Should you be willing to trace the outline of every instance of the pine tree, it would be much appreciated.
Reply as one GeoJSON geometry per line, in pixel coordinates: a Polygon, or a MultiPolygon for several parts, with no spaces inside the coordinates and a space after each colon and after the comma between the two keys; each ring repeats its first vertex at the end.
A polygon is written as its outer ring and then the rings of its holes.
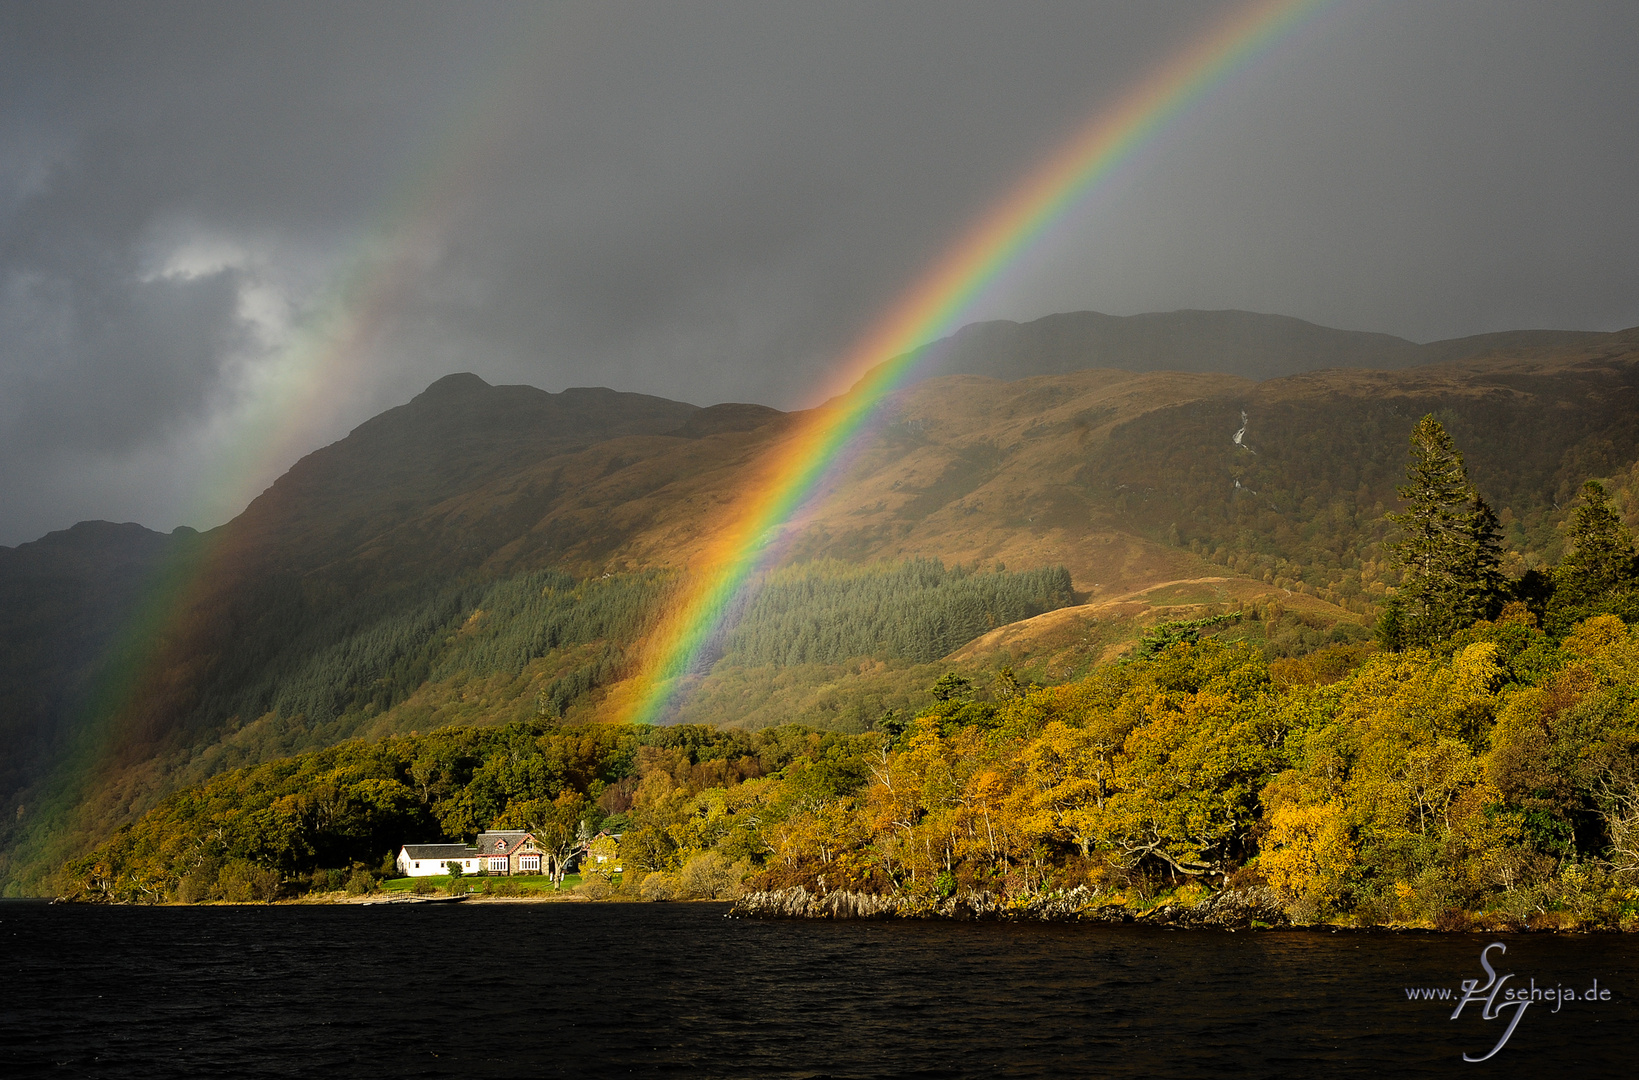
{"type": "Polygon", "coordinates": [[[1397,651],[1405,647],[1406,642],[1403,612],[1403,602],[1399,594],[1387,596],[1381,609],[1375,632],[1376,640],[1380,648],[1390,651],[1397,651]]]}
{"type": "Polygon", "coordinates": [[[1596,481],[1588,480],[1581,491],[1581,502],[1570,523],[1570,549],[1552,575],[1554,588],[1547,621],[1549,631],[1563,635],[1576,622],[1595,614],[1614,613],[1631,622],[1639,615],[1639,567],[1636,563],[1633,535],[1613,509],[1604,487],[1596,481]]]}
{"type": "Polygon", "coordinates": [[[1396,489],[1407,505],[1404,511],[1387,515],[1387,520],[1400,528],[1401,536],[1386,548],[1402,570],[1401,588],[1379,627],[1379,640],[1389,649],[1432,644],[1494,612],[1502,593],[1500,533],[1496,516],[1470,485],[1463,459],[1444,427],[1431,414],[1424,417],[1412,432],[1407,484],[1396,489]]]}
{"type": "Polygon", "coordinates": [[[1492,618],[1499,614],[1508,589],[1508,582],[1501,570],[1502,551],[1500,522],[1489,504],[1477,494],[1473,497],[1468,523],[1469,561],[1464,571],[1467,581],[1466,607],[1461,614],[1466,623],[1492,618]]]}

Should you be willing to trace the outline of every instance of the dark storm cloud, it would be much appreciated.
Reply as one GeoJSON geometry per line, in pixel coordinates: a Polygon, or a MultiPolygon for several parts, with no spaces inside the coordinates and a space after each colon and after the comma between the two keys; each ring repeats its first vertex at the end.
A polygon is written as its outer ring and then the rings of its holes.
{"type": "Polygon", "coordinates": [[[470,54],[494,48],[505,19],[458,22],[431,8],[419,12],[417,33],[393,35],[382,11],[356,10],[339,17],[322,6],[116,5],[13,5],[0,12],[0,413],[0,542],[14,543],[85,517],[133,517],[166,528],[197,508],[186,489],[201,479],[204,431],[234,405],[235,380],[273,344],[258,340],[258,289],[283,289],[294,304],[314,297],[303,285],[363,223],[474,73],[461,65],[470,54]]]}
{"type": "MultiPolygon", "coordinates": [[[[306,433],[314,446],[453,369],[542,386],[606,385],[693,400],[807,404],[840,354],[969,224],[1063,137],[1235,4],[775,5],[45,4],[0,7],[0,543],[16,543],[84,517],[135,518],[153,526],[212,525],[240,508],[204,480],[291,346],[363,274],[376,312],[366,376],[306,433]]],[[[1634,47],[1639,19],[1632,5],[1339,4],[1189,112],[979,305],[974,317],[1238,306],[1422,339],[1528,325],[1607,328],[1638,322],[1634,47]]]]}

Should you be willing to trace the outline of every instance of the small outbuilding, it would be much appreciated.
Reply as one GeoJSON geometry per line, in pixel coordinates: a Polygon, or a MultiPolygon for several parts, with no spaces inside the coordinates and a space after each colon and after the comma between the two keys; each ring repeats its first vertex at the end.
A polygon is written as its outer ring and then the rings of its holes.
{"type": "Polygon", "coordinates": [[[396,861],[399,872],[405,876],[414,877],[441,875],[449,873],[448,864],[452,862],[459,863],[464,874],[477,874],[481,868],[479,852],[472,847],[462,844],[406,844],[401,850],[396,861]]]}

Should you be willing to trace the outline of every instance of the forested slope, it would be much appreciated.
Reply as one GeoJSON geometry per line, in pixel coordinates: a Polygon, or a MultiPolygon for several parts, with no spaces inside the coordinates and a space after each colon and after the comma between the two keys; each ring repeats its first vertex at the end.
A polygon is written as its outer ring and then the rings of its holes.
{"type": "Polygon", "coordinates": [[[236,772],[173,795],[128,830],[65,867],[60,888],[83,900],[268,899],[360,879],[406,840],[470,839],[483,827],[531,827],[550,844],[606,829],[619,834],[620,896],[718,895],[739,886],[858,890],[929,907],[960,891],[974,908],[1026,906],[1045,895],[1080,888],[1074,902],[1109,918],[1189,907],[1220,891],[1256,896],[1267,918],[1449,928],[1639,928],[1634,844],[1639,641],[1613,616],[1590,619],[1558,645],[1513,614],[1429,649],[1333,663],[1326,653],[1272,667],[1255,650],[1213,642],[1175,645],[1150,659],[1106,667],[1073,684],[1030,691],[1001,685],[983,702],[960,680],[942,680],[939,700],[915,719],[851,737],[786,727],[752,735],[697,728],[548,727],[464,728],[340,747],[236,772]]]}
{"type": "Polygon", "coordinates": [[[0,793],[7,797],[24,790],[56,761],[71,753],[86,715],[97,708],[98,689],[109,682],[133,624],[139,622],[145,589],[192,540],[189,529],[169,537],[130,523],[86,522],[15,548],[0,548],[0,709],[0,793]]]}
{"type": "MultiPolygon", "coordinates": [[[[217,736],[182,755],[128,764],[122,774],[157,792],[237,766],[322,747],[362,735],[376,736],[458,722],[497,724],[562,718],[594,719],[605,688],[633,675],[633,652],[679,583],[677,572],[651,571],[580,579],[551,570],[431,588],[418,597],[361,594],[354,602],[268,626],[281,640],[230,694],[202,700],[200,707],[222,717],[217,736]]],[[[770,717],[750,703],[713,696],[716,685],[736,683],[747,666],[793,667],[809,679],[828,664],[875,656],[898,662],[872,685],[868,705],[829,722],[861,729],[884,710],[922,699],[915,670],[991,628],[1073,602],[1066,571],[976,572],[925,561],[889,566],[817,565],[775,574],[736,617],[722,646],[706,658],[707,684],[694,711],[713,724],[782,724],[789,716],[770,717]],[[911,689],[894,676],[907,671],[911,689]]],[[[121,807],[93,794],[81,804],[79,835],[94,835],[116,826],[121,807]]],[[[822,705],[804,704],[801,692],[783,702],[786,712],[827,723],[822,705]]],[[[124,801],[132,788],[111,788],[124,801]]]]}

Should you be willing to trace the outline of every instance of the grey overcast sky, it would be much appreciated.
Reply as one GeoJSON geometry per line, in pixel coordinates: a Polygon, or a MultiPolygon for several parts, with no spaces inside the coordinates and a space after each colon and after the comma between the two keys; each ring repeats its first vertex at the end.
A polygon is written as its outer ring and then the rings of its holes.
{"type": "MultiPolygon", "coordinates": [[[[0,544],[15,544],[90,517],[206,528],[229,518],[295,459],[452,370],[547,388],[595,384],[695,401],[751,400],[788,408],[814,403],[849,346],[941,252],[1075,128],[1239,6],[1213,2],[801,3],[74,3],[0,5],[0,544]],[[268,405],[297,381],[313,396],[268,405]],[[333,354],[311,348],[348,326],[333,354]]],[[[1521,327],[1619,329],[1639,320],[1639,3],[1340,0],[1193,106],[1069,216],[972,309],[973,320],[1089,309],[1120,314],[1188,308],[1244,308],[1424,340],[1521,327]]]]}

